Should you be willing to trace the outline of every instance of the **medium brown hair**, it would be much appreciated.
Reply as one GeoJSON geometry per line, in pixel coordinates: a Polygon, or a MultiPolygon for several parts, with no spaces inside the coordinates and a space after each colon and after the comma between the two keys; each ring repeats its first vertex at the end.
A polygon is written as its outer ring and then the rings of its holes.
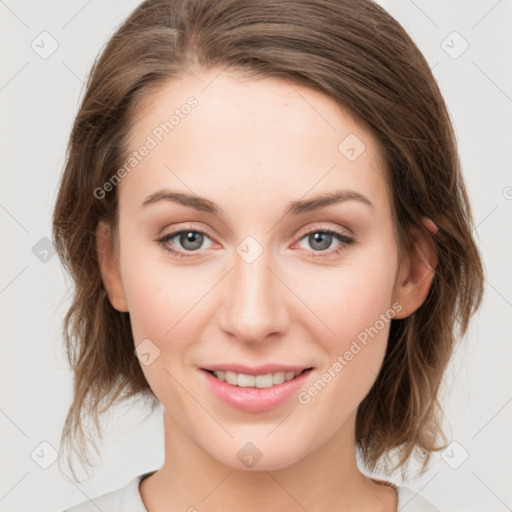
{"type": "Polygon", "coordinates": [[[472,233],[472,217],[462,177],[455,136],[444,100],[425,58],[400,24],[372,0],[148,0],[143,2],[115,32],[92,68],[68,144],[67,158],[52,221],[54,240],[60,258],[74,281],[74,296],[64,321],[64,336],[69,363],[74,374],[74,395],[62,432],[62,443],[70,442],[82,461],[87,461],[86,445],[93,440],[83,428],[86,419],[93,418],[101,438],[100,417],[110,406],[137,395],[152,398],[154,407],[158,403],[144,376],[135,353],[129,315],[116,310],[111,306],[101,276],[96,250],[95,229],[101,219],[116,227],[118,206],[117,189],[98,199],[92,192],[105,184],[124,163],[136,111],[162,86],[190,71],[217,69],[239,71],[255,78],[273,77],[320,91],[348,110],[373,134],[384,156],[384,172],[390,191],[399,251],[413,251],[414,232],[430,236],[438,263],[428,295],[421,307],[406,319],[393,319],[383,366],[372,388],[358,408],[356,427],[357,445],[365,463],[372,471],[384,457],[387,469],[391,451],[398,454],[394,467],[402,467],[414,452],[422,458],[424,471],[432,451],[440,448],[438,441],[442,434],[438,391],[456,339],[464,334],[483,294],[483,268],[472,233]],[[421,219],[430,218],[440,230],[432,236],[421,219]]]}

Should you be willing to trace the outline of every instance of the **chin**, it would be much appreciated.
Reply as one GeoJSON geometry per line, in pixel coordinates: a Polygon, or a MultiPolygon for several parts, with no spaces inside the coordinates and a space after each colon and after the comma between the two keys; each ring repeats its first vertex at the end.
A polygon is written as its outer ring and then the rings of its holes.
{"type": "Polygon", "coordinates": [[[263,439],[251,441],[245,440],[243,442],[231,441],[229,446],[216,446],[217,449],[208,450],[210,456],[219,462],[235,470],[252,471],[273,471],[285,469],[299,462],[306,454],[297,450],[299,442],[288,440],[286,447],[281,443],[276,447],[276,443],[267,441],[263,439]]]}

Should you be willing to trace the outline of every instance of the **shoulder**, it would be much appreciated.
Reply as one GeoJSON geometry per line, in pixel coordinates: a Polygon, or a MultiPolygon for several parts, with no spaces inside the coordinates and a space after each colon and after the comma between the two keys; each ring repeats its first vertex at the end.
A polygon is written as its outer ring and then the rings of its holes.
{"type": "Polygon", "coordinates": [[[401,512],[440,512],[434,505],[424,498],[417,492],[407,487],[397,486],[398,500],[397,510],[401,512]]]}
{"type": "Polygon", "coordinates": [[[142,479],[150,473],[145,473],[132,479],[125,485],[118,489],[80,503],[67,509],[62,512],[98,512],[99,509],[103,512],[118,512],[122,510],[124,512],[147,512],[139,492],[139,484],[142,479]]]}

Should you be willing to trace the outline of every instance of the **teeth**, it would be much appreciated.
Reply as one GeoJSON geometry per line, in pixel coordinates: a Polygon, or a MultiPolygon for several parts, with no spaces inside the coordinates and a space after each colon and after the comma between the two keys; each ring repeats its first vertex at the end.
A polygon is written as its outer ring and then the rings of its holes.
{"type": "Polygon", "coordinates": [[[302,373],[302,371],[294,372],[278,372],[255,376],[254,375],[240,374],[230,371],[223,371],[219,370],[213,372],[218,379],[226,382],[229,384],[241,387],[245,387],[268,388],[293,379],[302,373]]]}
{"type": "Polygon", "coordinates": [[[225,372],[225,381],[230,384],[234,385],[238,385],[237,374],[234,372],[229,371],[225,372]]]}
{"type": "Polygon", "coordinates": [[[248,375],[242,374],[234,374],[235,378],[239,387],[254,387],[255,385],[255,376],[248,375]]]}
{"type": "Polygon", "coordinates": [[[273,379],[273,384],[280,384],[284,382],[285,382],[286,378],[285,372],[277,372],[273,374],[272,373],[273,379]]]}

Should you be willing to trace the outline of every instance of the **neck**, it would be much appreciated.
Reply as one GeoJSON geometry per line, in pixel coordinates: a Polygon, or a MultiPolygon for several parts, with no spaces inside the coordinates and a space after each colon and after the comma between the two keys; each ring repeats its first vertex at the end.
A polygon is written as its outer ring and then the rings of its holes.
{"type": "Polygon", "coordinates": [[[263,457],[252,469],[242,470],[228,466],[215,459],[188,436],[164,410],[165,452],[165,462],[162,468],[144,480],[140,486],[140,494],[148,511],[165,510],[205,510],[215,512],[229,510],[249,512],[306,511],[310,512],[330,510],[353,512],[357,510],[396,512],[396,493],[394,489],[377,484],[359,471],[356,460],[354,429],[355,425],[355,414],[349,418],[343,428],[326,443],[291,465],[284,468],[274,469],[265,468],[263,457]]]}

